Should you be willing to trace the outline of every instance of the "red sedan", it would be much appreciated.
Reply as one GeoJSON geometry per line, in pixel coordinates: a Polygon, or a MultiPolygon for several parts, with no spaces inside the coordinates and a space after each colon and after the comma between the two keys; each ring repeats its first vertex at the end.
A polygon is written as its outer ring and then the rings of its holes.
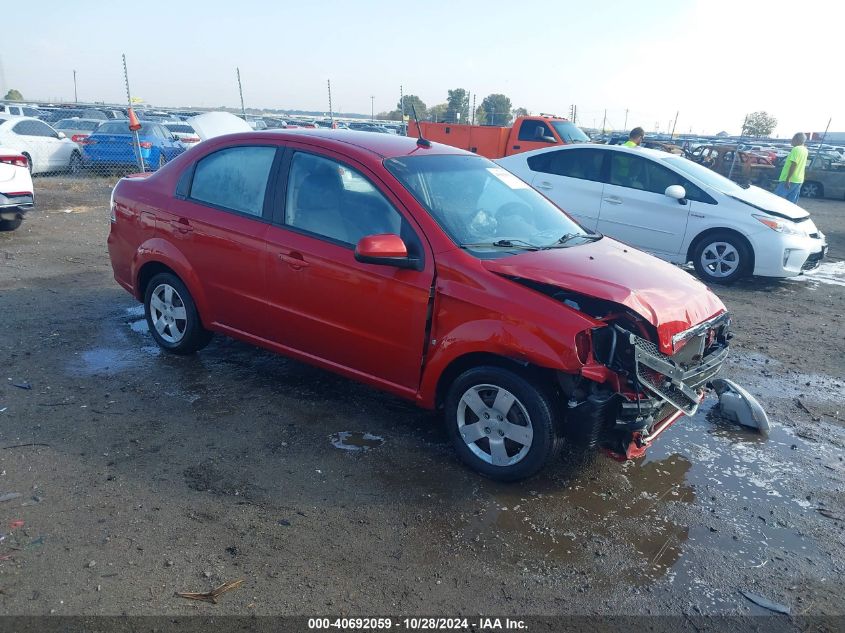
{"type": "Polygon", "coordinates": [[[487,159],[458,149],[399,136],[335,130],[249,132],[207,140],[154,173],[121,179],[112,194],[109,251],[116,281],[145,305],[150,331],[159,346],[175,354],[190,354],[205,346],[215,331],[333,371],[416,402],[424,408],[441,408],[458,453],[468,465],[493,478],[512,481],[534,474],[551,460],[566,439],[628,457],[637,456],[680,416],[696,412],[706,383],[717,373],[727,353],[729,321],[724,305],[707,288],[684,271],[582,227],[535,190],[487,159]]]}

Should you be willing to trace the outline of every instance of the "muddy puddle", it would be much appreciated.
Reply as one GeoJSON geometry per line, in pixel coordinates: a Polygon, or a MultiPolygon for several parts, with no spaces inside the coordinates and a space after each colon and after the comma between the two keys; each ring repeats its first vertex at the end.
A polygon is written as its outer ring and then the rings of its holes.
{"type": "Polygon", "coordinates": [[[343,431],[329,435],[329,440],[334,447],[343,450],[357,452],[367,451],[380,446],[384,443],[384,438],[372,434],[367,432],[351,432],[343,431]]]}
{"type": "MultiPolygon", "coordinates": [[[[465,512],[448,514],[442,527],[456,542],[466,542],[481,557],[493,551],[497,559],[531,572],[549,568],[601,571],[599,582],[614,582],[621,576],[636,586],[664,580],[678,586],[691,587],[701,582],[702,559],[725,559],[742,568],[756,568],[795,556],[817,560],[824,555],[810,536],[790,527],[790,514],[816,514],[817,502],[796,494],[796,483],[807,477],[807,458],[834,463],[838,458],[832,445],[805,441],[774,420],[768,438],[719,418],[716,396],[708,396],[696,417],[682,419],[653,445],[644,459],[620,464],[601,455],[592,465],[562,466],[556,471],[514,487],[484,481],[478,486],[475,506],[465,512]]],[[[705,596],[716,606],[722,599],[716,590],[705,596]]],[[[735,602],[731,594],[725,600],[735,602]]]]}
{"type": "Polygon", "coordinates": [[[816,270],[808,271],[799,277],[790,278],[790,281],[802,282],[806,282],[816,286],[820,284],[827,285],[845,286],[845,260],[842,261],[822,263],[816,270]]]}

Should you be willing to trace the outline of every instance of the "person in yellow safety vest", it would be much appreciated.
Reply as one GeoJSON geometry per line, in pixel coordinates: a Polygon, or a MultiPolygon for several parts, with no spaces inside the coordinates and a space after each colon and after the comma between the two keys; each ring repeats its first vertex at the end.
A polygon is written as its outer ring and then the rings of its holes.
{"type": "Polygon", "coordinates": [[[808,158],[808,150],[804,144],[806,140],[806,134],[798,132],[792,138],[793,147],[786,159],[779,177],[779,181],[774,193],[794,203],[798,201],[804,180],[805,170],[808,158]]]}
{"type": "Polygon", "coordinates": [[[636,127],[629,132],[629,140],[623,143],[623,147],[631,147],[631,148],[640,146],[644,138],[644,131],[642,127],[636,127]]]}

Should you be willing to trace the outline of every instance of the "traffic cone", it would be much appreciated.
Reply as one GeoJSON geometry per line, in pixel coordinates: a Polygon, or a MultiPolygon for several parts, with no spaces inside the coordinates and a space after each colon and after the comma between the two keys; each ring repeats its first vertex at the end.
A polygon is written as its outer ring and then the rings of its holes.
{"type": "Polygon", "coordinates": [[[142,126],[133,109],[130,107],[128,110],[129,130],[134,132],[140,130],[142,126]]]}

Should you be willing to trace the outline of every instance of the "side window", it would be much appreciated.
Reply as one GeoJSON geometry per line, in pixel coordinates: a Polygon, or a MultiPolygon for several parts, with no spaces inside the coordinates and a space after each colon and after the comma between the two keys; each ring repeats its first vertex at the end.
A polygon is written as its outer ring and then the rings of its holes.
{"type": "Polygon", "coordinates": [[[209,155],[198,162],[194,174],[190,195],[192,199],[257,217],[262,217],[265,196],[269,174],[276,154],[276,148],[257,146],[246,146],[224,149],[209,155]]]}
{"type": "Polygon", "coordinates": [[[14,126],[13,130],[16,134],[28,136],[42,136],[37,126],[35,121],[22,121],[14,126]]]}
{"type": "Polygon", "coordinates": [[[525,141],[542,141],[544,136],[555,137],[549,128],[543,121],[527,120],[522,122],[519,133],[518,140],[525,141]]]}
{"type": "Polygon", "coordinates": [[[593,181],[601,181],[601,170],[604,154],[601,150],[579,149],[552,151],[549,167],[549,173],[562,176],[593,181]]]}
{"type": "Polygon", "coordinates": [[[645,159],[630,153],[624,152],[613,152],[610,163],[609,184],[641,190],[645,190],[646,188],[644,168],[646,163],[645,159]]]}
{"type": "Polygon", "coordinates": [[[288,180],[285,219],[286,225],[354,246],[363,236],[387,233],[403,235],[403,218],[368,179],[359,172],[333,160],[297,151],[293,157],[288,180]]]}
{"type": "Polygon", "coordinates": [[[687,199],[695,201],[712,203],[712,199],[708,196],[697,186],[679,174],[653,161],[641,157],[628,154],[615,153],[611,160],[610,183],[653,193],[663,195],[667,187],[674,185],[680,185],[684,187],[687,199]]]}
{"type": "Polygon", "coordinates": [[[30,121],[34,134],[39,136],[46,137],[56,137],[56,132],[49,126],[42,122],[38,121],[30,121]]]}

